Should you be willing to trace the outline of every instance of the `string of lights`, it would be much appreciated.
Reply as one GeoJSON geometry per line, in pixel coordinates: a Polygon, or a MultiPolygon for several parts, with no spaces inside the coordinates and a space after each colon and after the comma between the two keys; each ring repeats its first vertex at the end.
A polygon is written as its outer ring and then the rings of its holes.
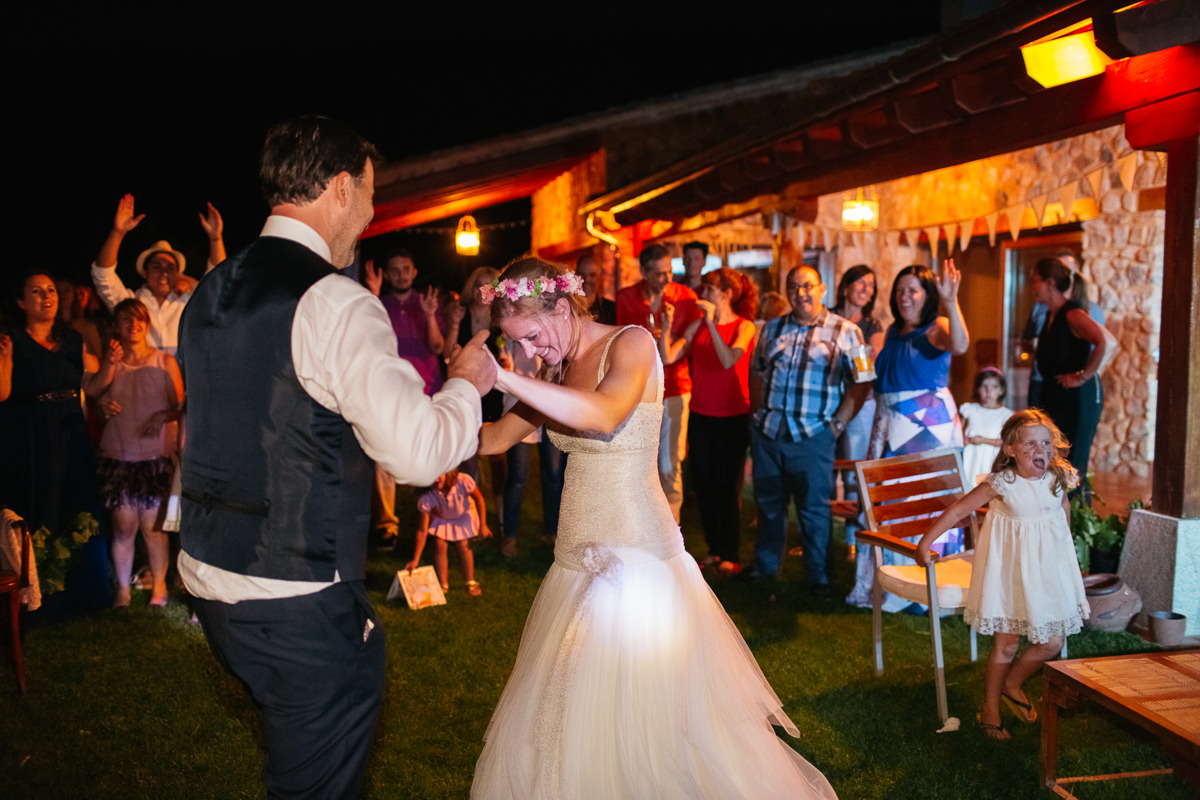
{"type": "MultiPolygon", "coordinates": [[[[457,226],[417,226],[404,228],[402,233],[409,233],[443,235],[455,235],[457,231],[457,226]]],[[[481,225],[476,226],[480,232],[527,227],[531,223],[527,220],[481,225]]]]}

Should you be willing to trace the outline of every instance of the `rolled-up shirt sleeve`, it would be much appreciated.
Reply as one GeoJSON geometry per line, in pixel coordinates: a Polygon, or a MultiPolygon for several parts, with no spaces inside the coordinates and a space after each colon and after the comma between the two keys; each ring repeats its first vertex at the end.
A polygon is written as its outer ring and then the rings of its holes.
{"type": "Polygon", "coordinates": [[[101,300],[110,311],[120,302],[126,299],[134,297],[134,293],[128,289],[118,275],[115,267],[103,268],[93,262],[90,270],[93,283],[101,300]]]}
{"type": "Polygon", "coordinates": [[[424,394],[424,381],[410,363],[398,357],[396,336],[379,300],[353,280],[333,274],[317,282],[302,296],[293,319],[292,336],[293,361],[300,384],[315,401],[349,421],[366,454],[394,476],[399,484],[426,485],[476,452],[482,416],[479,394],[470,382],[460,379],[448,380],[442,390],[431,397],[424,394]]]}

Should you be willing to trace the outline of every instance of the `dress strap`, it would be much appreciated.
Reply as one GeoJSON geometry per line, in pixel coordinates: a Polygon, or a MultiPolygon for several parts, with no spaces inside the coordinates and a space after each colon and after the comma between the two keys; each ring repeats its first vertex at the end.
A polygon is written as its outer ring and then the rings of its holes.
{"type": "MultiPolygon", "coordinates": [[[[625,331],[631,329],[647,330],[640,325],[632,324],[621,327],[608,337],[598,366],[597,383],[603,380],[606,370],[608,352],[616,338],[625,331]]],[[[655,359],[658,382],[656,394],[656,402],[660,404],[663,400],[664,385],[664,378],[662,362],[655,347],[656,355],[655,359]]]]}

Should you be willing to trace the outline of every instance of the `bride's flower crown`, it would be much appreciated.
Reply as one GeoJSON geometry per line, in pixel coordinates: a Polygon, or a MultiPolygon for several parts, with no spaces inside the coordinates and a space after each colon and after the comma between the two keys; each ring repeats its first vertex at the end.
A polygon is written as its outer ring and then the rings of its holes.
{"type": "Polygon", "coordinates": [[[547,292],[555,292],[586,296],[583,287],[583,278],[572,272],[567,272],[551,277],[541,276],[534,278],[506,279],[502,280],[498,278],[478,288],[484,305],[491,304],[498,296],[513,302],[525,296],[535,297],[547,292]]]}

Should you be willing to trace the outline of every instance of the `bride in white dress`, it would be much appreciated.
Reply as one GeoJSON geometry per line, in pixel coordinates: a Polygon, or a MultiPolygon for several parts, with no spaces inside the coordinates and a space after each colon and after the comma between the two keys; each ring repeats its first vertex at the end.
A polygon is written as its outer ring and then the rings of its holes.
{"type": "Polygon", "coordinates": [[[740,635],[688,555],[657,478],[657,449],[662,397],[662,369],[654,339],[641,327],[616,328],[595,323],[587,312],[580,278],[549,262],[527,257],[509,266],[498,283],[482,288],[506,337],[546,364],[544,380],[501,371],[496,387],[519,398],[518,406],[481,433],[481,454],[501,452],[547,421],[553,443],[569,454],[555,558],[530,611],[513,671],[486,732],[470,795],[476,799],[615,800],[619,798],[835,798],[825,777],[776,735],[772,724],[799,736],[740,635]]]}

